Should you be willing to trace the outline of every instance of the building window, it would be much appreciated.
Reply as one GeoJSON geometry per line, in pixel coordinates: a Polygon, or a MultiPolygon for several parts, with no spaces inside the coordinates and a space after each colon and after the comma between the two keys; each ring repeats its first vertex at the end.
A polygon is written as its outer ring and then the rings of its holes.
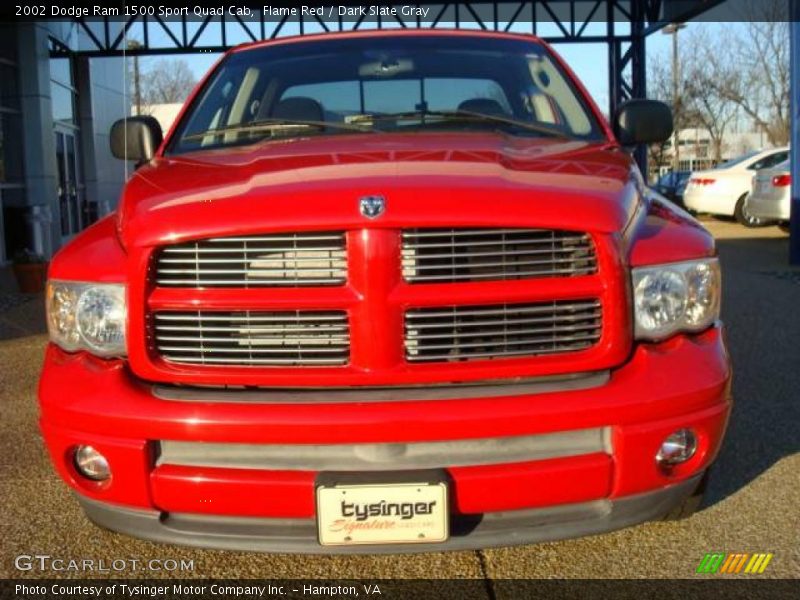
{"type": "Polygon", "coordinates": [[[16,29],[17,25],[14,23],[0,23],[0,57],[12,63],[16,63],[17,59],[16,36],[16,29]]]}
{"type": "Polygon", "coordinates": [[[19,183],[23,177],[21,157],[22,153],[19,146],[22,139],[20,106],[19,102],[18,71],[16,61],[16,51],[13,32],[8,26],[1,26],[0,31],[0,75],[0,185],[11,183],[19,183]]]}
{"type": "Polygon", "coordinates": [[[19,100],[18,81],[16,64],[7,59],[0,57],[0,106],[4,107],[8,109],[19,110],[19,100]]]}
{"type": "Polygon", "coordinates": [[[18,239],[24,230],[20,217],[25,198],[25,189],[23,183],[24,174],[22,158],[22,121],[20,108],[15,26],[7,24],[0,24],[0,265],[12,257],[15,250],[24,247],[25,240],[18,239]]]}
{"type": "Polygon", "coordinates": [[[59,216],[62,238],[66,240],[81,231],[91,220],[85,197],[85,187],[82,175],[79,153],[79,136],[77,108],[77,88],[74,77],[73,62],[70,58],[52,58],[50,62],[51,96],[57,167],[57,187],[59,206],[59,216]]]}
{"type": "Polygon", "coordinates": [[[22,138],[20,114],[13,112],[7,112],[0,106],[0,185],[21,182],[23,177],[22,154],[19,147],[19,143],[22,138]]]}
{"type": "Polygon", "coordinates": [[[55,58],[50,60],[52,110],[54,123],[71,126],[77,126],[76,111],[76,93],[71,58],[55,58]]]}

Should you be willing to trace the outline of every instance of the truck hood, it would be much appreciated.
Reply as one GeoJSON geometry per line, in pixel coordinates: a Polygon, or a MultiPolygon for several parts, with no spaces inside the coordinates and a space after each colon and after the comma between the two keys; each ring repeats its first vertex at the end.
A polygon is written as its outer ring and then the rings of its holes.
{"type": "Polygon", "coordinates": [[[377,228],[457,226],[532,226],[602,232],[621,231],[637,207],[641,182],[630,156],[608,143],[514,137],[491,133],[360,134],[296,139],[157,158],[136,172],[126,186],[120,205],[118,227],[124,245],[151,246],[216,235],[359,228],[366,224],[377,228]],[[359,199],[370,194],[385,197],[386,211],[373,221],[360,214],[359,199]]]}

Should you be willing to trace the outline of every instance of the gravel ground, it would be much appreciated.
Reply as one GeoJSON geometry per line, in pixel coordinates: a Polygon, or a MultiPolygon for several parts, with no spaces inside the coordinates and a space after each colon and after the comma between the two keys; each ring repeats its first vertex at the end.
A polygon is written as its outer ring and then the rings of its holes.
{"type": "MultiPolygon", "coordinates": [[[[12,558],[20,553],[110,560],[121,557],[145,560],[152,558],[194,559],[195,571],[181,576],[214,577],[372,578],[413,577],[499,578],[560,577],[572,578],[691,577],[705,552],[771,552],[775,554],[764,577],[800,577],[800,476],[800,392],[800,309],[800,269],[786,267],[787,237],[774,228],[746,230],[733,223],[710,221],[706,224],[717,234],[723,264],[725,293],[723,312],[728,329],[735,370],[735,406],[730,428],[703,510],[687,521],[646,524],[609,534],[568,541],[486,551],[374,557],[312,557],[206,551],[154,544],[105,531],[88,524],[73,497],[51,469],[38,431],[35,392],[45,341],[40,298],[14,298],[0,302],[0,404],[3,416],[0,425],[0,489],[2,545],[0,577],[18,577],[12,558]]],[[[122,575],[132,577],[154,574],[127,572],[122,575]]]]}

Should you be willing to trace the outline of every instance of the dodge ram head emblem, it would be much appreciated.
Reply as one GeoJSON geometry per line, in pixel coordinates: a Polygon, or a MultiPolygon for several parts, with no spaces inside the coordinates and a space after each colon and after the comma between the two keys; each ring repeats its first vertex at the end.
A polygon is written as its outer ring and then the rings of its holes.
{"type": "Polygon", "coordinates": [[[359,202],[361,214],[368,218],[373,219],[381,215],[385,209],[385,197],[378,195],[373,195],[371,196],[367,196],[361,197],[359,202]]]}

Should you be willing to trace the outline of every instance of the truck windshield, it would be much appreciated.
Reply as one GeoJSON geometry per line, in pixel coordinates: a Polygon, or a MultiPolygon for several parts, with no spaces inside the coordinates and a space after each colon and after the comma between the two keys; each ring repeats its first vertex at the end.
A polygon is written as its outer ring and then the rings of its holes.
{"type": "Polygon", "coordinates": [[[543,46],[533,41],[480,37],[426,35],[323,39],[247,49],[232,53],[217,67],[184,116],[167,147],[170,154],[254,143],[268,139],[315,135],[327,136],[377,132],[404,132],[425,130],[456,131],[494,130],[514,135],[604,139],[602,130],[583,97],[543,46]]]}

